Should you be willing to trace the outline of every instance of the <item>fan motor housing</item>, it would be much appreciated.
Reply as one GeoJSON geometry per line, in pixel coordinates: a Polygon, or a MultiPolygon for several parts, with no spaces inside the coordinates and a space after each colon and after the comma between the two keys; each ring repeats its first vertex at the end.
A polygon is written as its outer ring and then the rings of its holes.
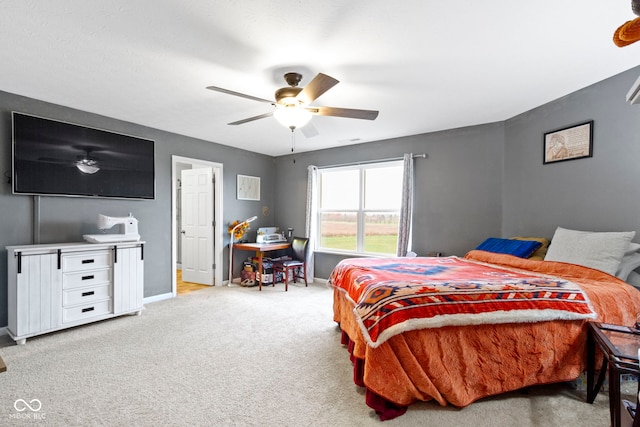
{"type": "Polygon", "coordinates": [[[276,90],[275,95],[276,102],[283,105],[285,104],[284,100],[290,98],[296,98],[298,94],[303,90],[299,87],[284,87],[276,90]]]}

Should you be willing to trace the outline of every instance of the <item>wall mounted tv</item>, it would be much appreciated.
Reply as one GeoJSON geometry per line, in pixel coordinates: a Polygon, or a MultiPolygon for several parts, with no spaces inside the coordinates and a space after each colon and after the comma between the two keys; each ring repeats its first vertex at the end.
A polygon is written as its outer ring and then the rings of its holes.
{"type": "Polygon", "coordinates": [[[155,199],[155,141],[16,112],[12,112],[13,136],[12,154],[13,158],[13,168],[12,181],[14,194],[73,196],[143,199],[155,199]]]}

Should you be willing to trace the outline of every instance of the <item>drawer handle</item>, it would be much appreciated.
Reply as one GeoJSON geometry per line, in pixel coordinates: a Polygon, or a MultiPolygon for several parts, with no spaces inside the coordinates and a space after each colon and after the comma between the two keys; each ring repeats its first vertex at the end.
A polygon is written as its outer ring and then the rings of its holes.
{"type": "Polygon", "coordinates": [[[94,295],[95,293],[95,291],[87,291],[82,293],[82,297],[94,295]]]}
{"type": "Polygon", "coordinates": [[[81,261],[83,265],[84,264],[88,264],[93,263],[96,261],[93,259],[86,259],[81,261]]]}
{"type": "Polygon", "coordinates": [[[88,275],[86,276],[82,276],[82,280],[89,280],[94,279],[95,276],[93,275],[88,275]]]}
{"type": "Polygon", "coordinates": [[[82,312],[83,313],[92,311],[96,308],[92,307],[87,307],[89,308],[84,308],[81,310],[82,312]]]}

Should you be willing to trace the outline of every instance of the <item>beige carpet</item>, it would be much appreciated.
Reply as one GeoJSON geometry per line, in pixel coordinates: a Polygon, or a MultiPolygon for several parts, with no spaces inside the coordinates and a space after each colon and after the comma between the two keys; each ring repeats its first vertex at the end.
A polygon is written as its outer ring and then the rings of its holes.
{"type": "MultiPolygon", "coordinates": [[[[7,365],[7,372],[0,374],[0,425],[107,426],[139,425],[144,426],[373,426],[382,424],[365,404],[363,391],[352,383],[352,367],[345,349],[339,343],[340,333],[331,319],[332,292],[323,284],[303,285],[297,284],[284,293],[282,286],[271,288],[214,287],[169,300],[149,304],[141,316],[128,316],[30,339],[24,346],[15,346],[7,336],[0,337],[0,353],[7,365]],[[24,407],[25,402],[41,406],[37,412],[24,407]]],[[[531,388],[528,394],[517,392],[482,400],[462,409],[429,403],[414,403],[402,417],[383,423],[389,426],[583,426],[608,426],[609,422],[607,394],[601,393],[593,405],[585,403],[583,393],[573,391],[566,384],[531,388]]]]}

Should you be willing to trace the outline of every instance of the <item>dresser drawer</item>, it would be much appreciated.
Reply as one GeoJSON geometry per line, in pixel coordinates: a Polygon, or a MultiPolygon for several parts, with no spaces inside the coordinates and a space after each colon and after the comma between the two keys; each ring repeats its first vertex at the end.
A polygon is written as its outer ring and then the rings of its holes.
{"type": "Polygon", "coordinates": [[[98,301],[93,303],[80,305],[73,307],[63,308],[63,323],[70,323],[102,315],[110,314],[112,311],[111,306],[112,302],[109,298],[108,300],[98,301]]]}
{"type": "Polygon", "coordinates": [[[63,272],[80,271],[107,267],[111,266],[112,252],[110,249],[97,252],[87,252],[75,254],[66,254],[62,256],[62,268],[63,272]]]}
{"type": "Polygon", "coordinates": [[[89,271],[85,271],[73,273],[67,273],[63,274],[63,289],[71,289],[81,287],[89,287],[93,285],[97,285],[111,282],[112,274],[111,268],[104,268],[102,269],[89,271]]]}
{"type": "Polygon", "coordinates": [[[107,283],[99,286],[81,288],[63,291],[63,307],[80,304],[89,304],[93,302],[108,299],[111,297],[111,284],[107,283]]]}

